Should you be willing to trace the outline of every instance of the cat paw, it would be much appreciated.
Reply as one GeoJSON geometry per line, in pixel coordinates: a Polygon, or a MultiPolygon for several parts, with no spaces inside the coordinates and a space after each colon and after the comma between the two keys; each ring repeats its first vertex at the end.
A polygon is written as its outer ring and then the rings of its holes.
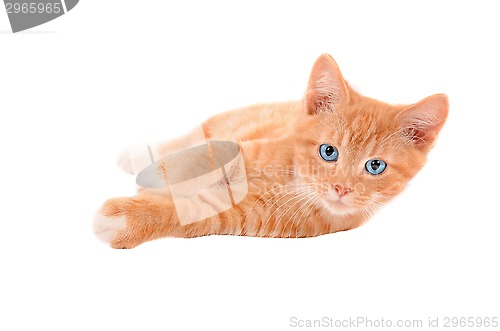
{"type": "Polygon", "coordinates": [[[125,172],[129,174],[134,175],[134,171],[133,169],[132,162],[129,149],[126,149],[119,155],[116,162],[117,166],[125,172]]]}
{"type": "Polygon", "coordinates": [[[95,234],[98,239],[107,244],[111,244],[111,243],[116,236],[119,231],[126,229],[126,225],[127,223],[125,215],[115,216],[109,216],[104,214],[102,208],[94,215],[93,229],[95,234]]]}
{"type": "Polygon", "coordinates": [[[132,248],[136,246],[141,242],[133,235],[131,223],[134,221],[131,218],[130,211],[133,207],[133,199],[129,198],[114,198],[105,202],[101,209],[95,214],[93,226],[96,237],[102,241],[108,244],[113,248],[132,248]]]}
{"type": "Polygon", "coordinates": [[[151,197],[122,198],[114,198],[105,202],[102,207],[96,214],[94,218],[93,228],[97,238],[108,244],[113,248],[124,249],[129,249],[149,240],[153,237],[149,232],[145,230],[147,227],[147,221],[152,218],[148,215],[148,208],[155,205],[151,197]]]}

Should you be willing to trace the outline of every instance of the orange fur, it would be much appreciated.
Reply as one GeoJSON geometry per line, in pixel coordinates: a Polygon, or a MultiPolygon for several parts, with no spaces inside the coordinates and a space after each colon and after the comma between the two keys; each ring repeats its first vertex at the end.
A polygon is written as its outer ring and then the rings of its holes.
{"type": "MultiPolygon", "coordinates": [[[[216,115],[203,123],[204,134],[210,139],[238,141],[241,146],[248,177],[249,191],[245,199],[231,209],[199,222],[180,226],[172,200],[168,193],[151,190],[141,191],[133,198],[119,198],[108,200],[100,211],[102,216],[111,218],[125,216],[127,226],[116,231],[110,243],[113,248],[132,248],[146,241],[164,237],[195,237],[215,234],[272,237],[308,237],[352,229],[364,223],[376,209],[402,191],[406,184],[424,165],[426,157],[446,119],[448,109],[447,96],[434,95],[413,105],[391,105],[357,94],[344,80],[334,60],[325,53],[316,62],[311,73],[308,89],[302,101],[258,105],[216,115]],[[325,142],[338,148],[339,156],[338,161],[326,162],[318,155],[318,148],[325,142]],[[384,160],[388,167],[382,174],[375,176],[367,173],[364,166],[366,161],[375,158],[384,160]]],[[[166,144],[160,147],[160,154],[167,155],[181,142],[166,144]]]]}

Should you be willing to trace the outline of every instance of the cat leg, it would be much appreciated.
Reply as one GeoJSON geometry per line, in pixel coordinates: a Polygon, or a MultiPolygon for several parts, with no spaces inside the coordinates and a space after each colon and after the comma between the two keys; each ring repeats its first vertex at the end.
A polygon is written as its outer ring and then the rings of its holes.
{"type": "Polygon", "coordinates": [[[169,197],[158,195],[153,195],[139,194],[134,197],[116,198],[106,201],[102,207],[96,214],[94,220],[94,232],[99,239],[109,244],[114,248],[132,248],[144,242],[167,236],[178,236],[178,232],[180,227],[171,201],[169,197]]]}
{"type": "Polygon", "coordinates": [[[152,163],[176,152],[206,143],[206,138],[202,126],[198,126],[189,133],[180,137],[171,140],[158,143],[146,143],[134,145],[129,147],[118,156],[117,165],[124,171],[129,174],[136,175],[152,163]]]}
{"type": "MultiPolygon", "coordinates": [[[[241,221],[244,214],[243,206],[232,206],[231,199],[225,186],[218,185],[214,188],[203,189],[188,197],[182,194],[174,195],[146,194],[141,192],[134,197],[114,198],[105,202],[94,218],[94,232],[99,239],[109,244],[114,248],[132,248],[144,242],[164,237],[183,237],[188,238],[216,234],[242,234],[241,221]]],[[[181,193],[177,189],[174,193],[181,193]]]]}

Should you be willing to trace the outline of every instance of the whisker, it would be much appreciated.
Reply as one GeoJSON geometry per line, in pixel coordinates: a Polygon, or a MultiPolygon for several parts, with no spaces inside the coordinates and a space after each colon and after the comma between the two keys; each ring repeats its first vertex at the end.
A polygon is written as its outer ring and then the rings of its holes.
{"type": "Polygon", "coordinates": [[[287,184],[283,185],[279,185],[279,186],[269,190],[260,195],[252,205],[248,211],[247,214],[251,215],[253,214],[258,215],[258,211],[254,212],[254,209],[256,205],[259,201],[263,201],[264,203],[263,204],[259,206],[262,210],[267,204],[275,198],[280,197],[280,195],[283,197],[287,195],[291,194],[295,192],[296,188],[300,188],[305,186],[302,184],[287,184]],[[270,198],[269,196],[264,202],[263,198],[270,193],[270,198]],[[274,194],[271,194],[272,193],[277,190],[283,190],[282,192],[278,192],[274,194]]]}
{"type": "MultiPolygon", "coordinates": [[[[258,201],[262,200],[262,198],[272,192],[273,192],[278,189],[284,189],[292,188],[300,185],[298,184],[284,184],[286,185],[281,185],[279,186],[269,190],[260,195],[258,199],[257,199],[249,210],[249,212],[252,211],[252,210],[258,201]]],[[[267,204],[268,201],[273,197],[275,196],[272,196],[268,199],[267,199],[265,204],[263,205],[267,204]]],[[[284,193],[287,193],[287,190],[285,190],[284,193]]],[[[280,193],[276,194],[279,195],[280,193]]]]}
{"type": "MultiPolygon", "coordinates": [[[[271,219],[280,209],[282,207],[294,199],[299,198],[302,196],[300,195],[306,193],[302,191],[297,191],[293,196],[284,203],[277,207],[272,213],[266,220],[264,224],[262,225],[261,230],[265,228],[271,219]]],[[[272,210],[273,207],[281,198],[280,199],[273,203],[269,209],[272,210]]]]}
{"type": "MultiPolygon", "coordinates": [[[[302,201],[309,198],[310,196],[314,194],[314,192],[308,191],[307,194],[303,195],[303,197],[294,203],[285,210],[276,220],[276,226],[282,221],[285,216],[291,209],[302,201]]],[[[283,228],[282,233],[283,235],[284,228],[285,230],[287,224],[290,222],[291,218],[289,218],[287,222],[285,224],[283,228]]]]}
{"type": "Polygon", "coordinates": [[[304,219],[308,218],[313,209],[317,206],[317,203],[319,199],[319,196],[316,195],[316,199],[311,202],[310,204],[310,208],[306,207],[301,214],[299,218],[297,218],[296,227],[296,231],[295,236],[297,239],[298,235],[299,225],[299,221],[304,218],[304,219]],[[307,211],[307,216],[305,216],[305,214],[307,211]]]}
{"type": "Polygon", "coordinates": [[[308,195],[309,199],[306,202],[301,205],[291,216],[287,222],[284,226],[282,232],[282,237],[288,224],[291,222],[290,233],[289,237],[291,236],[291,232],[293,225],[295,221],[295,218],[299,211],[301,211],[301,209],[306,209],[311,201],[318,197],[317,196],[315,193],[316,192],[312,192],[308,195]]]}

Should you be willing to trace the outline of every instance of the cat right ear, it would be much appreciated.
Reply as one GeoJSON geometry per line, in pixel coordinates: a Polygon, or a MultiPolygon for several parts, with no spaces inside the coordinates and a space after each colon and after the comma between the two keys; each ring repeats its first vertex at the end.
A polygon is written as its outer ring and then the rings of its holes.
{"type": "Polygon", "coordinates": [[[339,68],[335,61],[330,55],[325,53],[320,56],[316,61],[311,72],[309,80],[308,88],[305,95],[305,106],[308,114],[317,114],[323,112],[330,112],[335,110],[340,105],[348,100],[348,96],[347,87],[339,68]]]}
{"type": "Polygon", "coordinates": [[[423,150],[429,150],[432,146],[438,134],[445,122],[448,114],[448,97],[443,94],[436,94],[422,100],[419,102],[402,110],[396,117],[396,118],[403,130],[402,132],[405,139],[417,147],[423,150]]]}

